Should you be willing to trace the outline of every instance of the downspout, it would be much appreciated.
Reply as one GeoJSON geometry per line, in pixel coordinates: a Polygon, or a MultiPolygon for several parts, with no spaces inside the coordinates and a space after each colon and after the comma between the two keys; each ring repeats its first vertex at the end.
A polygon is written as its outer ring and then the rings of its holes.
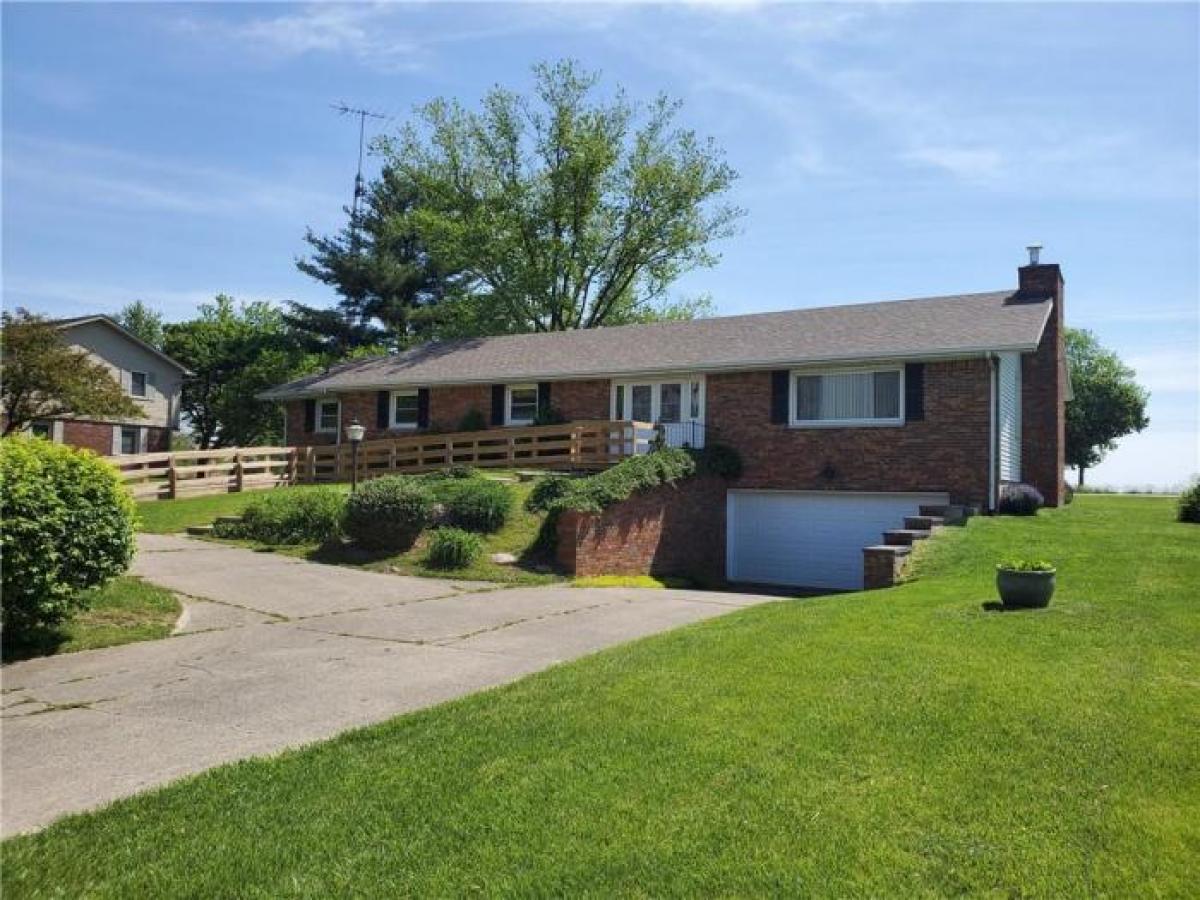
{"type": "Polygon", "coordinates": [[[987,512],[995,513],[998,505],[997,500],[998,400],[998,357],[993,353],[988,353],[987,357],[989,364],[989,430],[988,453],[988,485],[987,512]]]}

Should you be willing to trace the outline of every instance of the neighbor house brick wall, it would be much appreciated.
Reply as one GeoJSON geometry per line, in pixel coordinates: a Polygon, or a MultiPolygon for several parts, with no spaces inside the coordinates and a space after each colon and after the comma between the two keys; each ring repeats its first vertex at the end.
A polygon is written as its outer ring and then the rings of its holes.
{"type": "Polygon", "coordinates": [[[991,376],[988,362],[983,358],[925,363],[924,419],[893,427],[797,428],[771,422],[771,373],[767,371],[709,375],[707,381],[707,419],[710,440],[730,444],[742,455],[744,472],[736,487],[802,490],[891,491],[947,491],[955,502],[985,505],[988,487],[991,376]]]}
{"type": "Polygon", "coordinates": [[[1067,379],[1067,365],[1065,353],[1064,284],[1058,265],[1023,266],[1019,271],[1020,294],[1035,299],[1052,296],[1054,305],[1036,353],[1024,355],[1022,363],[1022,479],[1038,489],[1049,506],[1061,506],[1065,492],[1065,403],[1067,379]]]}
{"type": "Polygon", "coordinates": [[[107,456],[112,454],[114,443],[113,433],[114,427],[113,423],[75,420],[63,420],[63,444],[89,449],[100,455],[107,456]]]}
{"type": "Polygon", "coordinates": [[[644,574],[686,576],[704,582],[718,582],[724,579],[725,547],[725,498],[728,485],[724,480],[710,476],[699,476],[642,492],[597,514],[569,511],[560,515],[557,527],[557,561],[566,572],[580,576],[606,574],[644,574]]]}

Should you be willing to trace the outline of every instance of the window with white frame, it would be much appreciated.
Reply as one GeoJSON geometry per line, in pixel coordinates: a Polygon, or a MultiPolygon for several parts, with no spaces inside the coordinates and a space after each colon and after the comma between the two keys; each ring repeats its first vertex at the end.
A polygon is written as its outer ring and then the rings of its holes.
{"type": "Polygon", "coordinates": [[[147,391],[147,374],[143,372],[132,371],[130,374],[130,392],[133,397],[144,398],[148,396],[147,391]]]}
{"type": "Polygon", "coordinates": [[[903,417],[903,385],[902,370],[896,366],[887,368],[817,371],[799,371],[792,374],[791,423],[796,426],[901,424],[903,417]]]}
{"type": "Polygon", "coordinates": [[[336,400],[322,400],[317,402],[317,432],[338,432],[340,416],[340,403],[336,400]]]}
{"type": "Polygon", "coordinates": [[[652,379],[642,382],[618,382],[613,385],[612,413],[616,419],[669,424],[675,424],[687,421],[703,422],[703,381],[698,375],[690,378],[672,378],[652,379]]]}
{"type": "Polygon", "coordinates": [[[139,429],[136,427],[125,426],[120,428],[120,453],[126,455],[138,454],[139,450],[139,429]]]}
{"type": "Polygon", "coordinates": [[[538,391],[536,383],[535,384],[511,385],[507,387],[507,398],[506,425],[530,425],[536,420],[538,409],[538,391]]]}
{"type": "Polygon", "coordinates": [[[395,391],[392,395],[392,418],[391,427],[405,429],[417,428],[419,424],[419,393],[416,389],[395,391]]]}

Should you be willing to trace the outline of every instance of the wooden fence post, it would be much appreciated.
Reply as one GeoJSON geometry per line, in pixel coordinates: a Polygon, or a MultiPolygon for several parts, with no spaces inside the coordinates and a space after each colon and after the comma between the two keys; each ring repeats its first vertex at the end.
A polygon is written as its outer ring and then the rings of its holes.
{"type": "Polygon", "coordinates": [[[177,472],[175,455],[170,455],[167,461],[168,465],[167,476],[168,492],[167,499],[175,499],[177,495],[177,472]]]}
{"type": "Polygon", "coordinates": [[[243,490],[244,482],[244,474],[240,451],[235,451],[233,458],[234,466],[234,492],[240,492],[243,490]]]}

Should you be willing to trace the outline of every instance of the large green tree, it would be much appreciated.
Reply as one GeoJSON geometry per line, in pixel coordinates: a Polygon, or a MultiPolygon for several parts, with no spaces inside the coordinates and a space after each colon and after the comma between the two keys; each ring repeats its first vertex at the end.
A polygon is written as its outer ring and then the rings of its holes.
{"type": "Polygon", "coordinates": [[[279,442],[282,436],[282,415],[278,404],[255,400],[256,393],[316,369],[321,359],[305,351],[279,309],[266,302],[237,303],[227,295],[218,295],[212,303],[201,304],[196,319],[166,326],[165,351],[194,373],[185,381],[181,406],[197,445],[202,448],[260,445],[279,442]]]}
{"type": "Polygon", "coordinates": [[[97,361],[81,348],[71,346],[64,340],[61,330],[48,320],[18,307],[14,314],[4,313],[0,320],[0,416],[3,420],[3,435],[22,430],[35,420],[68,415],[102,417],[142,418],[142,410],[125,392],[108,367],[97,361]]]}
{"type": "Polygon", "coordinates": [[[139,299],[123,307],[114,318],[117,323],[143,341],[156,349],[161,350],[165,341],[164,320],[162,314],[139,299]]]}
{"type": "Polygon", "coordinates": [[[1068,329],[1066,333],[1066,350],[1074,399],[1067,404],[1066,427],[1066,463],[1078,470],[1080,485],[1084,483],[1086,470],[1097,465],[1121,437],[1143,430],[1150,423],[1145,411],[1150,394],[1135,381],[1135,372],[1121,361],[1117,354],[1103,347],[1089,330],[1068,329]]]}
{"type": "Polygon", "coordinates": [[[741,211],[723,200],[736,176],[713,143],[676,124],[679,104],[661,96],[648,103],[631,102],[620,89],[604,97],[596,75],[569,61],[535,66],[535,89],[529,97],[501,87],[492,88],[476,111],[444,98],[426,104],[400,133],[377,141],[374,148],[384,161],[383,177],[372,186],[364,215],[335,238],[307,238],[317,253],[300,268],[336,288],[343,297],[340,316],[325,323],[328,330],[361,326],[364,312],[392,330],[401,343],[424,338],[585,328],[704,314],[710,307],[706,301],[669,299],[666,291],[683,272],[716,263],[713,243],[731,234],[741,211]]]}
{"type": "Polygon", "coordinates": [[[309,230],[305,238],[313,253],[297,262],[299,270],[334,288],[340,297],[336,308],[328,309],[292,303],[286,320],[307,339],[312,349],[338,356],[369,346],[400,348],[436,335],[435,309],[455,290],[455,279],[431,258],[410,218],[417,201],[415,185],[388,167],[367,189],[360,212],[337,234],[323,237],[309,230]]]}

